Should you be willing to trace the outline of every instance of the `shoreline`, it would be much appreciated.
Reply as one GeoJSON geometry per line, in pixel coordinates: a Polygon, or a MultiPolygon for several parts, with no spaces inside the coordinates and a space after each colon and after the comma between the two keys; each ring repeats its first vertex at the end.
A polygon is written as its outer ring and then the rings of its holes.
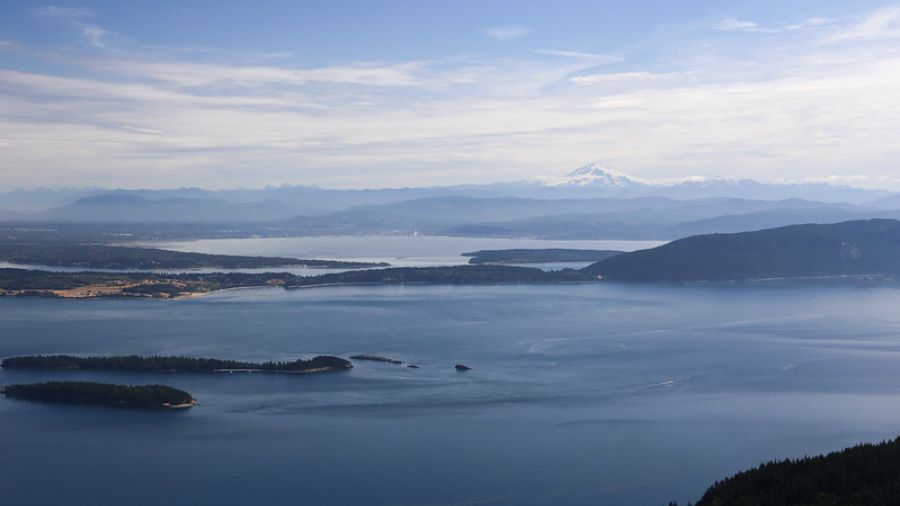
{"type": "Polygon", "coordinates": [[[285,291],[339,287],[420,286],[519,286],[593,284],[645,285],[654,284],[670,286],[692,286],[726,284],[731,286],[740,285],[755,286],[781,282],[842,281],[877,282],[890,284],[898,282],[896,275],[888,274],[860,274],[858,275],[843,275],[755,278],[741,279],[668,281],[664,280],[648,281],[638,281],[610,279],[599,276],[595,279],[495,282],[475,283],[465,283],[416,281],[396,282],[373,281],[316,283],[286,286],[282,284],[259,284],[212,289],[202,289],[175,294],[123,293],[123,290],[143,286],[139,283],[131,283],[120,285],[89,285],[68,289],[0,289],[0,298],[36,297],[72,300],[105,299],[137,299],[178,300],[196,298],[232,291],[265,288],[280,288],[285,291]]]}
{"type": "Polygon", "coordinates": [[[262,373],[277,374],[321,374],[352,369],[353,365],[351,361],[332,355],[318,355],[312,358],[282,361],[249,362],[203,357],[119,355],[105,356],[80,356],[59,354],[51,355],[31,355],[7,357],[0,361],[0,368],[14,370],[33,370],[66,371],[77,370],[111,372],[129,372],[159,374],[189,374],[193,375],[204,374],[262,373]]]}
{"type": "Polygon", "coordinates": [[[186,403],[178,404],[173,405],[165,402],[162,406],[163,409],[177,410],[188,409],[199,405],[199,401],[192,398],[190,402],[186,403]]]}
{"type": "MultiPolygon", "coordinates": [[[[229,374],[234,373],[253,373],[276,374],[306,374],[313,373],[336,372],[342,370],[331,367],[321,367],[302,370],[269,370],[256,368],[238,369],[215,369],[209,372],[218,373],[225,373],[229,374]]],[[[186,371],[167,371],[175,373],[184,372],[186,371]]]]}

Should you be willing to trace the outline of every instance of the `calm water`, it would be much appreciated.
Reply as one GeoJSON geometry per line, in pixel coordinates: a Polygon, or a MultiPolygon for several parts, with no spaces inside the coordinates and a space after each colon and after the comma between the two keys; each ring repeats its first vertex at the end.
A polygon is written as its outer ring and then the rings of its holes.
{"type": "MultiPolygon", "coordinates": [[[[257,256],[277,256],[306,259],[330,259],[365,262],[386,262],[397,267],[459,265],[468,263],[469,257],[462,257],[462,253],[485,249],[538,248],[566,248],[632,251],[661,245],[664,241],[608,241],[602,240],[566,241],[425,236],[310,236],[312,237],[225,239],[141,243],[140,245],[178,251],[257,256]]],[[[186,269],[162,269],[155,272],[176,273],[243,272],[247,273],[288,272],[303,276],[312,276],[346,271],[352,269],[327,269],[296,266],[234,269],[210,268],[186,269]]],[[[33,264],[18,264],[0,261],[0,268],[16,268],[62,272],[79,272],[87,270],[97,272],[144,272],[147,270],[123,269],[87,269],[80,267],[64,267],[33,264]]],[[[566,268],[583,268],[591,262],[522,264],[546,270],[560,270],[566,268]]]]}
{"type": "Polygon", "coordinates": [[[138,412],[0,400],[0,489],[3,505],[169,504],[466,505],[660,505],[671,499],[694,501],[713,480],[768,459],[828,451],[858,442],[893,437],[900,432],[900,291],[886,287],[808,286],[712,286],[694,287],[593,284],[564,286],[435,287],[355,287],[303,290],[249,289],[183,301],[0,299],[0,356],[39,353],[101,353],[182,354],[242,359],[284,359],[315,354],[381,353],[420,365],[418,371],[390,364],[360,363],[351,372],[320,376],[57,373],[0,370],[0,384],[70,378],[133,383],[162,382],[191,391],[203,405],[184,413],[138,412]],[[452,370],[456,362],[474,367],[465,374],[452,370]]]}
{"type": "Polygon", "coordinates": [[[455,265],[468,263],[469,257],[461,257],[462,253],[485,249],[544,248],[564,248],[630,251],[654,247],[663,243],[663,241],[619,241],[597,240],[573,241],[425,236],[317,236],[308,237],[241,239],[216,239],[191,241],[150,243],[155,247],[174,250],[221,254],[275,256],[381,262],[387,262],[399,267],[412,266],[455,265]]]}

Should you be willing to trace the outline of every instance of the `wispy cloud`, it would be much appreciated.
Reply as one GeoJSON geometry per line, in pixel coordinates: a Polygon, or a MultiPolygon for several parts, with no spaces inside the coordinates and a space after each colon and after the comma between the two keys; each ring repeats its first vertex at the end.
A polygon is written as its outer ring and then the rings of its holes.
{"type": "Polygon", "coordinates": [[[90,9],[75,7],[46,6],[37,10],[37,17],[54,19],[64,23],[79,32],[82,39],[85,43],[93,47],[104,48],[108,47],[108,39],[111,34],[109,31],[87,20],[94,18],[95,14],[90,9]]]}
{"type": "Polygon", "coordinates": [[[863,16],[860,20],[838,30],[829,37],[828,42],[864,41],[900,39],[900,6],[889,6],[863,16]]]}
{"type": "Polygon", "coordinates": [[[730,17],[719,20],[714,26],[713,29],[720,31],[747,32],[756,33],[771,32],[772,30],[761,26],[757,22],[730,17]]]}
{"type": "Polygon", "coordinates": [[[0,51],[7,51],[16,49],[19,45],[14,42],[9,40],[0,39],[0,51]]]}
{"type": "Polygon", "coordinates": [[[531,28],[524,26],[496,26],[483,29],[483,33],[497,40],[509,40],[521,37],[531,32],[531,28]]]}
{"type": "Polygon", "coordinates": [[[96,15],[90,10],[85,8],[75,7],[47,6],[37,9],[37,15],[43,17],[48,17],[73,20],[80,20],[93,17],[96,15]]]}
{"type": "Polygon", "coordinates": [[[425,62],[409,62],[393,64],[371,62],[316,68],[296,68],[257,64],[250,65],[133,59],[105,59],[89,64],[96,69],[118,74],[129,75],[178,87],[216,87],[220,93],[232,91],[229,87],[246,89],[272,87],[304,86],[319,83],[358,85],[370,87],[412,87],[425,84],[427,80],[423,78],[425,62]]]}
{"type": "Polygon", "coordinates": [[[754,21],[729,17],[717,21],[712,28],[718,31],[733,32],[758,33],[765,33],[772,34],[797,31],[804,31],[820,29],[827,26],[832,25],[837,21],[833,18],[815,17],[804,19],[798,22],[788,23],[782,23],[769,26],[765,26],[754,21]]]}
{"type": "Polygon", "coordinates": [[[624,60],[624,56],[617,54],[612,54],[594,53],[563,50],[538,49],[531,51],[534,53],[549,56],[553,56],[567,58],[571,58],[591,61],[597,64],[607,64],[620,62],[624,60]]]}
{"type": "MultiPolygon", "coordinates": [[[[770,37],[761,37],[752,52],[723,48],[713,56],[693,50],[707,40],[685,40],[683,54],[668,54],[664,64],[633,60],[602,73],[602,64],[619,62],[617,54],[540,49],[506,57],[465,56],[394,62],[366,61],[336,65],[304,66],[285,60],[249,55],[238,60],[226,54],[141,50],[131,45],[117,52],[48,49],[36,55],[54,64],[0,68],[0,137],[4,143],[0,166],[0,184],[31,186],[45,183],[138,186],[180,185],[231,186],[289,182],[352,186],[455,183],[536,177],[598,158],[641,176],[659,178],[722,172],[773,180],[788,170],[798,178],[865,172],[870,178],[857,184],[886,184],[881,177],[892,173],[900,160],[895,137],[900,125],[900,44],[888,37],[883,44],[859,44],[859,35],[821,44],[823,33],[845,33],[885,14],[877,11],[852,20],[807,22],[808,28],[781,27],[770,37]]],[[[866,33],[883,33],[891,23],[878,23],[866,33]]],[[[85,23],[93,18],[77,11],[68,14],[85,23]]]]}
{"type": "Polygon", "coordinates": [[[791,31],[817,29],[833,25],[838,21],[834,18],[818,17],[810,17],[799,22],[785,25],[785,29],[791,31]]]}
{"type": "Polygon", "coordinates": [[[683,84],[686,73],[680,72],[657,72],[640,71],[636,72],[620,72],[580,75],[571,77],[570,81],[574,83],[585,84],[627,83],[631,86],[656,82],[671,82],[679,78],[683,84]]]}

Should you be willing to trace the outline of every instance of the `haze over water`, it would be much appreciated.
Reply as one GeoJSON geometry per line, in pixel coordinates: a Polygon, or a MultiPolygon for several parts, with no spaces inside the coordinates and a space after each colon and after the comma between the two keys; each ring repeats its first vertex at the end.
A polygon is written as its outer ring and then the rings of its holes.
{"type": "Polygon", "coordinates": [[[900,447],[900,371],[900,0],[558,1],[157,1],[0,1],[0,359],[21,355],[178,356],[246,361],[291,361],[323,355],[389,357],[319,374],[113,372],[0,368],[0,506],[655,506],[695,503],[713,483],[772,460],[822,454],[891,438],[892,444],[808,469],[767,468],[787,480],[763,480],[722,492],[746,503],[784,502],[900,502],[887,456],[900,447]],[[555,260],[598,256],[538,253],[508,255],[546,272],[493,266],[466,267],[468,251],[510,249],[643,250],[659,250],[572,264],[555,260]],[[258,266],[267,260],[176,253],[291,257],[292,266],[223,269],[214,264],[258,266]],[[38,384],[52,380],[171,386],[191,394],[160,388],[38,384]],[[625,280],[683,280],[692,284],[629,283],[625,280]],[[149,410],[113,409],[133,401],[149,410]],[[858,458],[865,466],[832,465],[858,458]]]}
{"type": "Polygon", "coordinates": [[[347,260],[377,262],[386,262],[396,267],[450,265],[466,264],[469,259],[461,254],[482,249],[553,248],[586,249],[630,251],[658,246],[666,241],[642,240],[551,240],[460,237],[440,236],[366,235],[360,236],[322,236],[240,239],[205,239],[190,241],[164,242],[149,243],[153,247],[182,251],[235,255],[254,255],[347,260]]]}
{"type": "Polygon", "coordinates": [[[238,504],[285,503],[397,505],[495,504],[500,505],[632,505],[694,500],[716,479],[768,459],[824,452],[859,442],[895,437],[900,421],[900,316],[893,310],[900,302],[897,288],[830,285],[738,285],[674,286],[597,283],[577,285],[468,287],[350,287],[298,290],[248,289],[183,300],[100,300],[0,299],[0,354],[170,354],[260,360],[328,354],[377,353],[417,364],[418,370],[390,364],[357,362],[351,372],[317,376],[262,375],[121,374],[0,370],[0,384],[60,379],[169,384],[193,393],[202,405],[185,413],[151,413],[73,406],[53,406],[0,399],[0,482],[5,504],[238,504]],[[452,369],[457,362],[474,368],[463,374],[452,369]]]}

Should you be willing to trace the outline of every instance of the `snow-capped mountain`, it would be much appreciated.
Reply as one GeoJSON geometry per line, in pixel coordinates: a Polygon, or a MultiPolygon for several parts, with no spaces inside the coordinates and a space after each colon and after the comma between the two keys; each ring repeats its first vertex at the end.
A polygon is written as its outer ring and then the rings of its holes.
{"type": "Polygon", "coordinates": [[[537,197],[580,198],[623,198],[652,196],[678,199],[733,198],[776,200],[795,198],[828,202],[842,202],[865,203],[890,194],[885,191],[861,189],[824,183],[772,183],[746,179],[734,179],[718,177],[708,178],[689,178],[678,181],[653,181],[628,176],[614,169],[592,163],[576,169],[559,178],[548,178],[544,180],[520,183],[518,189],[514,183],[504,189],[514,194],[537,197]]]}
{"type": "Polygon", "coordinates": [[[549,187],[559,187],[563,186],[574,187],[615,188],[632,188],[641,186],[645,186],[645,184],[622,174],[615,170],[608,167],[600,167],[592,163],[578,168],[559,179],[547,181],[544,184],[549,187]]]}

